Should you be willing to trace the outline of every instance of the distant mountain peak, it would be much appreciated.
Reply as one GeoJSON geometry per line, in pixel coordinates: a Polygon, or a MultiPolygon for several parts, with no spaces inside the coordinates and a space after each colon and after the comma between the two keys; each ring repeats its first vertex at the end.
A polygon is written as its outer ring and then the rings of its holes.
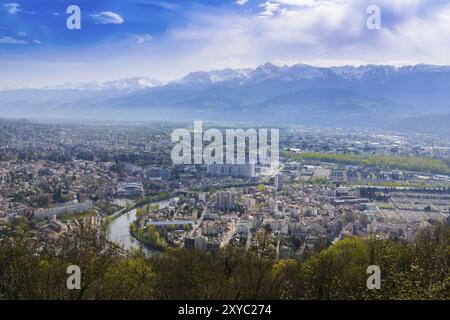
{"type": "Polygon", "coordinates": [[[70,82],[59,85],[53,86],[48,86],[43,89],[58,90],[72,90],[95,91],[108,90],[131,91],[162,86],[164,83],[158,80],[144,77],[134,77],[132,78],[127,78],[116,80],[104,82],[99,82],[95,81],[89,82],[83,82],[79,83],[75,82],[70,82]]]}
{"type": "Polygon", "coordinates": [[[0,116],[27,117],[31,115],[58,117],[108,117],[122,119],[141,119],[145,117],[153,119],[189,119],[222,120],[278,121],[289,123],[303,123],[329,125],[383,126],[389,121],[394,122],[404,117],[450,113],[450,67],[424,64],[400,67],[385,65],[372,65],[329,67],[319,67],[303,64],[277,66],[270,62],[255,68],[234,69],[228,68],[218,70],[193,72],[180,79],[165,84],[146,77],[129,78],[105,82],[67,83],[63,85],[38,89],[6,90],[0,91],[0,116]]]}
{"type": "Polygon", "coordinates": [[[269,62],[254,68],[245,68],[237,69],[227,68],[209,71],[198,71],[189,73],[180,79],[165,83],[158,80],[146,77],[135,77],[103,82],[94,81],[79,83],[70,82],[58,85],[44,87],[39,89],[62,90],[74,90],[93,91],[114,90],[128,92],[165,86],[186,87],[205,87],[218,85],[239,86],[251,83],[257,83],[265,81],[289,81],[318,80],[330,78],[340,79],[344,81],[358,81],[371,78],[383,78],[383,80],[396,75],[410,75],[418,73],[424,74],[450,72],[450,66],[442,66],[425,64],[421,64],[398,67],[389,65],[380,65],[370,64],[358,66],[319,67],[302,63],[280,66],[269,62]]]}
{"type": "Polygon", "coordinates": [[[236,81],[240,82],[249,79],[252,69],[237,69],[225,68],[225,69],[209,71],[209,72],[204,71],[200,71],[194,72],[188,74],[184,77],[178,80],[172,82],[169,84],[178,85],[185,85],[189,86],[202,85],[212,85],[218,83],[225,82],[236,81]]]}
{"type": "Polygon", "coordinates": [[[144,77],[137,77],[133,78],[127,78],[119,80],[106,82],[103,83],[103,86],[107,88],[114,88],[120,90],[134,90],[150,88],[157,87],[164,85],[164,83],[158,80],[144,77]]]}

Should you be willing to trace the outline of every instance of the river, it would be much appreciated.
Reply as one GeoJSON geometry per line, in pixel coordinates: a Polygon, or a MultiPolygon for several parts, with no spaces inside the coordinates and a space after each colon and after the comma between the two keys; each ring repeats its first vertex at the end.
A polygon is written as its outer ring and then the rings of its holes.
{"type": "MultiPolygon", "coordinates": [[[[122,249],[129,250],[135,248],[141,249],[144,253],[151,255],[157,252],[146,247],[130,234],[129,230],[131,223],[136,222],[136,208],[123,214],[114,220],[110,223],[109,228],[108,235],[109,239],[121,245],[122,249]]],[[[174,197],[167,200],[151,203],[151,205],[159,204],[160,208],[164,208],[169,206],[172,201],[178,201],[178,197],[174,197]]]]}

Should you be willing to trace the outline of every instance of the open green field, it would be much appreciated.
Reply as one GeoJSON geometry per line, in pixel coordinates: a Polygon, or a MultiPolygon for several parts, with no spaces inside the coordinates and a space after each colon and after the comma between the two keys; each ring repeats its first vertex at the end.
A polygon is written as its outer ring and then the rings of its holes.
{"type": "Polygon", "coordinates": [[[449,164],[441,160],[423,157],[415,157],[383,155],[365,155],[343,154],[328,154],[311,152],[303,153],[298,153],[285,151],[281,154],[289,161],[314,160],[325,162],[372,167],[376,167],[382,169],[392,169],[440,174],[450,174],[450,168],[449,164]]]}

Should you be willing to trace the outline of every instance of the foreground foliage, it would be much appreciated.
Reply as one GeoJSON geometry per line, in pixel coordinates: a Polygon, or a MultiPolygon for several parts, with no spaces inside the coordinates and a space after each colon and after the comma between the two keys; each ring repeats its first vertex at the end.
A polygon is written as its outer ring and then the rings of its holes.
{"type": "Polygon", "coordinates": [[[44,247],[30,237],[23,227],[14,228],[14,237],[0,239],[0,299],[450,299],[449,262],[450,257],[449,226],[438,224],[431,228],[422,231],[414,243],[409,245],[371,239],[348,238],[299,262],[295,260],[276,260],[273,248],[266,244],[267,234],[262,235],[259,248],[248,252],[230,247],[224,249],[217,255],[182,249],[169,249],[163,254],[146,259],[139,253],[124,253],[116,246],[110,243],[98,231],[86,229],[74,236],[51,241],[44,247]],[[66,286],[67,275],[66,270],[68,265],[79,265],[82,273],[82,290],[68,290],[66,286]],[[366,285],[367,275],[366,270],[369,265],[378,265],[381,270],[381,290],[367,290],[366,285]]]}

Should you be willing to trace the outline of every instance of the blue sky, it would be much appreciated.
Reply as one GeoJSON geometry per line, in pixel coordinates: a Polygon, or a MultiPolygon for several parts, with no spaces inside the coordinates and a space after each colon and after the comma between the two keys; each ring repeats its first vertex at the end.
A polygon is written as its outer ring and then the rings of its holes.
{"type": "Polygon", "coordinates": [[[51,85],[67,82],[103,81],[136,76],[143,76],[166,80],[172,80],[192,71],[213,69],[251,67],[268,62],[287,64],[301,62],[319,65],[333,65],[377,63],[402,64],[424,63],[437,64],[450,64],[450,0],[263,0],[199,0],[195,1],[135,0],[0,0],[0,88],[51,85]],[[367,6],[376,3],[381,8],[382,30],[366,29],[367,6]],[[81,30],[67,30],[66,25],[66,8],[74,3],[81,8],[81,30]]]}

